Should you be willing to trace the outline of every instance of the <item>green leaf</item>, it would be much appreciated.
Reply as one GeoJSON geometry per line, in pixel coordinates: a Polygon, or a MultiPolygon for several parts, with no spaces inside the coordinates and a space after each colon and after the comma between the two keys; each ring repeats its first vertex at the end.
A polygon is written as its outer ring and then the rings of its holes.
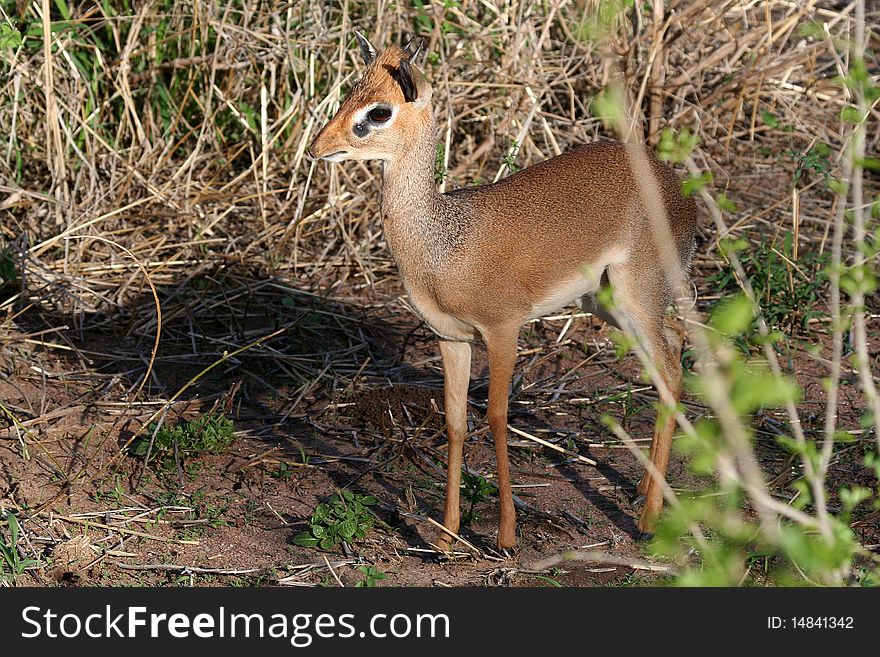
{"type": "Polygon", "coordinates": [[[856,108],[850,105],[842,107],[840,114],[841,122],[859,124],[864,118],[863,114],[856,108]]]}
{"type": "Polygon", "coordinates": [[[72,15],[67,4],[64,0],[55,0],[55,4],[59,12],[66,21],[70,21],[72,19],[72,15]]]}
{"type": "Polygon", "coordinates": [[[846,181],[840,179],[834,178],[828,178],[827,185],[830,190],[839,195],[842,196],[846,195],[848,191],[848,186],[846,181]]]}
{"type": "Polygon", "coordinates": [[[611,85],[594,97],[590,107],[591,113],[605,123],[614,126],[622,125],[625,118],[625,106],[622,91],[618,85],[611,85]]]}
{"type": "Polygon", "coordinates": [[[855,442],[856,438],[851,432],[843,430],[838,430],[834,432],[834,438],[835,442],[845,443],[843,444],[855,442]]]}
{"type": "Polygon", "coordinates": [[[794,381],[784,376],[777,377],[767,370],[762,371],[752,367],[747,373],[738,378],[731,393],[731,400],[735,408],[739,413],[744,414],[760,409],[772,408],[783,405],[790,401],[797,401],[801,396],[800,389],[794,381]]]}
{"type": "Polygon", "coordinates": [[[18,543],[19,533],[19,525],[16,516],[13,514],[8,514],[7,519],[10,535],[10,547],[14,550],[18,543]]]}
{"type": "Polygon", "coordinates": [[[752,302],[741,293],[724,298],[713,306],[710,321],[710,325],[723,334],[729,336],[741,336],[751,324],[754,316],[754,308],[752,302]]]}
{"type": "Polygon", "coordinates": [[[815,21],[810,21],[801,24],[798,30],[798,35],[819,40],[824,40],[825,36],[824,28],[821,22],[815,21]]]}
{"type": "Polygon", "coordinates": [[[871,489],[861,486],[853,486],[850,488],[841,488],[839,491],[841,501],[846,512],[849,512],[862,502],[869,499],[874,495],[871,489]]]}
{"type": "Polygon", "coordinates": [[[347,541],[352,539],[357,529],[357,522],[353,519],[347,519],[339,525],[339,534],[347,541]]]}
{"type": "Polygon", "coordinates": [[[657,148],[658,156],[662,161],[676,163],[682,162],[689,156],[700,140],[698,135],[690,132],[689,128],[684,128],[681,132],[677,134],[670,128],[663,128],[657,148]]]}
{"type": "Polygon", "coordinates": [[[699,174],[691,174],[683,181],[681,186],[682,190],[682,194],[686,197],[692,196],[713,180],[715,175],[710,172],[703,172],[699,174]]]}
{"type": "Polygon", "coordinates": [[[631,348],[635,346],[635,341],[622,331],[612,329],[608,334],[608,337],[614,345],[615,356],[619,359],[623,359],[629,352],[631,348]]]}
{"type": "Polygon", "coordinates": [[[18,49],[23,43],[20,32],[12,25],[8,22],[2,21],[0,24],[0,49],[5,48],[18,49]]]}
{"type": "Polygon", "coordinates": [[[146,456],[149,446],[150,440],[142,438],[136,441],[130,446],[128,451],[129,455],[137,457],[142,457],[146,456]]]}
{"type": "Polygon", "coordinates": [[[296,545],[303,547],[317,547],[319,540],[309,534],[309,532],[302,532],[293,538],[291,542],[296,545]]]}
{"type": "Polygon", "coordinates": [[[761,115],[762,120],[764,124],[771,128],[777,128],[779,125],[779,121],[777,117],[772,113],[768,111],[763,111],[761,115]]]}
{"type": "Polygon", "coordinates": [[[742,252],[749,248],[749,242],[744,238],[725,238],[719,241],[719,250],[725,258],[729,258],[732,254],[742,252]]]}
{"type": "Polygon", "coordinates": [[[737,207],[735,203],[727,197],[724,193],[717,194],[716,200],[721,210],[727,212],[734,213],[737,211],[737,207]]]}
{"type": "Polygon", "coordinates": [[[867,264],[853,266],[843,272],[840,278],[840,287],[851,296],[853,296],[860,292],[863,294],[871,294],[877,289],[878,283],[877,278],[867,264]]]}

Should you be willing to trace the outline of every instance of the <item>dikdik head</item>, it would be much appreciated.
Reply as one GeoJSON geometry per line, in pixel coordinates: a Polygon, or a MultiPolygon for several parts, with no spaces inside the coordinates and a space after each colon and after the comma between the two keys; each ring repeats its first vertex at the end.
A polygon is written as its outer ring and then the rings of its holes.
{"type": "Polygon", "coordinates": [[[354,32],[367,68],[364,76],[350,91],[336,114],[320,131],[307,150],[312,157],[337,162],[351,159],[360,160],[376,159],[391,162],[404,156],[410,145],[409,136],[422,133],[425,123],[433,120],[430,105],[432,90],[430,85],[413,64],[424,42],[420,37],[413,38],[404,48],[390,47],[379,53],[364,36],[354,32]]]}

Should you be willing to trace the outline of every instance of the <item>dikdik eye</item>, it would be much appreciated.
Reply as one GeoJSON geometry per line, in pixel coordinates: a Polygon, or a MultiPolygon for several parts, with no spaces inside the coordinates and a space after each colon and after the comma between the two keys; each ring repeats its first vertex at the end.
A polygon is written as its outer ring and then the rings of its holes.
{"type": "Polygon", "coordinates": [[[386,107],[375,107],[368,114],[368,118],[375,123],[383,123],[389,120],[392,115],[391,109],[386,107]]]}

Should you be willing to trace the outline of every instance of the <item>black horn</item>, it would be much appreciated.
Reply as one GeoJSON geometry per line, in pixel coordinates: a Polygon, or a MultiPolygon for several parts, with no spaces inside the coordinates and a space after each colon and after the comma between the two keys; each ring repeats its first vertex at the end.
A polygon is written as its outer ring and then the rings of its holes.
{"type": "Polygon", "coordinates": [[[377,54],[376,50],[366,37],[356,30],[354,33],[361,51],[362,56],[366,65],[370,65],[375,58],[377,54]]]}
{"type": "Polygon", "coordinates": [[[415,36],[403,47],[409,61],[414,63],[420,53],[425,41],[421,36],[415,36]]]}

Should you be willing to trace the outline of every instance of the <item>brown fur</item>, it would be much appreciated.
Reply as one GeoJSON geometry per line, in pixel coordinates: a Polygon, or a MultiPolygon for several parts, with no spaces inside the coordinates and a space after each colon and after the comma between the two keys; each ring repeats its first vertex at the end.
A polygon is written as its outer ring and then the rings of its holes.
{"type": "MultiPolygon", "coordinates": [[[[498,541],[502,548],[515,546],[515,524],[507,461],[507,397],[515,360],[518,329],[526,320],[596,291],[603,275],[611,281],[618,307],[649,348],[675,402],[680,391],[680,332],[665,314],[674,293],[666,279],[648,213],[640,196],[625,145],[610,140],[580,146],[493,184],[439,194],[433,180],[435,129],[428,82],[410,65],[419,97],[406,103],[395,73],[409,51],[389,47],[372,61],[335,116],[319,133],[308,151],[316,158],[344,152],[338,159],[382,159],[385,163],[382,197],[382,218],[386,236],[414,306],[440,338],[445,374],[449,461],[444,526],[456,533],[459,526],[458,493],[470,363],[470,342],[480,333],[487,345],[490,361],[489,422],[496,446],[501,517],[498,541]],[[355,136],[351,123],[360,110],[376,102],[396,107],[396,118],[388,127],[373,129],[365,139],[355,136]]],[[[663,209],[673,236],[678,261],[686,272],[693,248],[697,209],[692,199],[682,197],[678,177],[650,153],[646,154],[662,195],[663,209]]],[[[638,527],[649,534],[662,505],[662,484],[647,473],[637,488],[647,499],[638,527]]],[[[673,419],[656,429],[651,458],[659,474],[665,476],[674,424],[673,419]]],[[[438,544],[448,549],[451,536],[443,534],[438,544]]]]}

